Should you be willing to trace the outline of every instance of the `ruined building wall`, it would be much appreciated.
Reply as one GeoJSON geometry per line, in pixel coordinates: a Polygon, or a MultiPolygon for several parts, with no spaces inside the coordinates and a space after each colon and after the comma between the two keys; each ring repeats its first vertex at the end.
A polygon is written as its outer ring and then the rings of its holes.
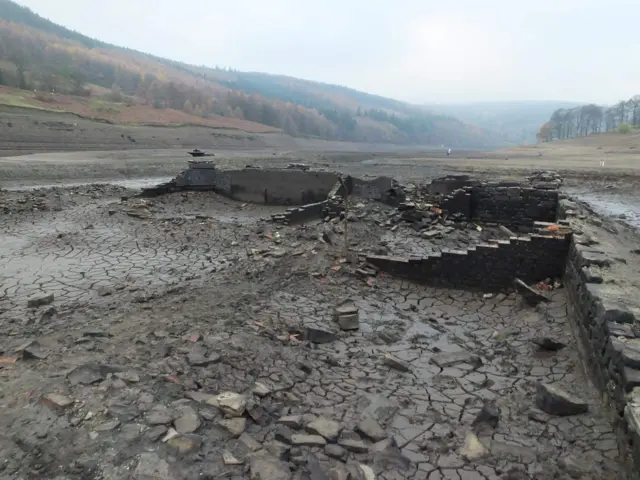
{"type": "Polygon", "coordinates": [[[338,180],[337,175],[329,172],[306,172],[298,170],[272,169],[256,169],[248,168],[240,170],[221,170],[212,165],[192,165],[177,177],[175,182],[178,189],[212,189],[235,200],[262,204],[281,205],[301,205],[325,200],[328,194],[338,180]]]}
{"type": "Polygon", "coordinates": [[[607,263],[606,255],[593,246],[586,246],[579,243],[578,238],[574,237],[571,243],[565,269],[564,282],[569,298],[568,306],[570,316],[574,321],[583,345],[584,359],[600,390],[606,395],[605,402],[610,404],[615,411],[614,425],[618,431],[619,444],[622,456],[627,458],[627,468],[640,473],[640,331],[638,327],[638,316],[624,304],[630,293],[619,288],[615,283],[604,284],[602,278],[593,272],[593,265],[607,263]]]}
{"type": "Polygon", "coordinates": [[[327,172],[305,172],[297,170],[268,170],[247,169],[224,172],[216,182],[216,186],[218,191],[240,201],[278,205],[300,205],[322,201],[326,199],[329,192],[338,180],[337,175],[327,172]]]}
{"type": "Polygon", "coordinates": [[[569,237],[558,238],[540,235],[532,235],[528,237],[514,237],[509,240],[500,241],[495,244],[479,245],[466,251],[444,251],[440,254],[421,258],[403,258],[380,256],[371,256],[366,259],[382,270],[400,277],[439,287],[478,289],[484,291],[499,291],[512,288],[514,279],[518,278],[530,284],[547,278],[562,277],[569,244],[569,237]]]}
{"type": "Polygon", "coordinates": [[[479,185],[455,190],[443,198],[440,205],[450,216],[459,216],[464,219],[479,222],[498,223],[506,225],[523,226],[531,226],[535,221],[550,222],[556,221],[557,215],[559,193],[554,190],[546,190],[494,183],[486,183],[479,185]]]}

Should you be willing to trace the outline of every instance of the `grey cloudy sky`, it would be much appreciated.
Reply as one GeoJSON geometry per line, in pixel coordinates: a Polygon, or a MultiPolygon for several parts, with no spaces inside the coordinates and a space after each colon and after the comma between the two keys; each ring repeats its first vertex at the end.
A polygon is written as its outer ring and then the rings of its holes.
{"type": "Polygon", "coordinates": [[[225,0],[17,0],[55,22],[101,40],[189,63],[282,74],[343,85],[412,102],[457,102],[493,100],[568,100],[609,103],[640,93],[640,37],[637,33],[637,21],[640,16],[640,0],[457,0],[449,2],[442,0],[225,0]]]}

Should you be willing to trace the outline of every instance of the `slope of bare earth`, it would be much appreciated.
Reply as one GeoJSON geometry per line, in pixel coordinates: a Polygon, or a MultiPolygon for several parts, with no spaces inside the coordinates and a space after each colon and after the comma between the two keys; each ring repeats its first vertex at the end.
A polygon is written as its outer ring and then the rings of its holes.
{"type": "Polygon", "coordinates": [[[160,124],[150,122],[117,124],[83,117],[72,113],[64,113],[35,109],[0,105],[0,157],[31,154],[36,153],[153,149],[199,148],[209,150],[215,150],[229,148],[253,151],[267,148],[270,155],[274,150],[288,150],[295,149],[323,151],[363,151],[416,150],[415,146],[398,146],[387,144],[340,142],[290,136],[278,131],[269,132],[264,129],[252,129],[248,127],[263,125],[246,122],[249,126],[227,126],[223,128],[215,125],[190,125],[167,122],[160,124]]]}

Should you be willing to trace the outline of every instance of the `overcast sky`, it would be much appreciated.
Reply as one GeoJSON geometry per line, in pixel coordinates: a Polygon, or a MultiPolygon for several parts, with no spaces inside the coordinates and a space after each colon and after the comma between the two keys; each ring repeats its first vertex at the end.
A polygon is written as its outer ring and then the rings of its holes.
{"type": "Polygon", "coordinates": [[[107,42],[190,63],[288,75],[342,85],[411,102],[454,102],[511,100],[572,100],[586,102],[610,103],[640,93],[640,38],[637,27],[640,16],[640,0],[457,0],[318,0],[77,0],[17,0],[25,6],[59,24],[107,42]]]}

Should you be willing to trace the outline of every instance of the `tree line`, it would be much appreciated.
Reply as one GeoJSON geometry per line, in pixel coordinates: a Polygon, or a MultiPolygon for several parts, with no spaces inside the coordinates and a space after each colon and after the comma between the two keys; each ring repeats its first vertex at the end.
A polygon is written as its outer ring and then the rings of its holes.
{"type": "Polygon", "coordinates": [[[564,139],[590,135],[594,133],[618,131],[622,133],[627,133],[634,127],[640,126],[640,95],[636,95],[628,100],[623,100],[612,106],[601,106],[594,104],[590,104],[568,109],[559,109],[554,112],[549,120],[540,129],[537,135],[538,141],[547,142],[559,139],[564,139]]]}

